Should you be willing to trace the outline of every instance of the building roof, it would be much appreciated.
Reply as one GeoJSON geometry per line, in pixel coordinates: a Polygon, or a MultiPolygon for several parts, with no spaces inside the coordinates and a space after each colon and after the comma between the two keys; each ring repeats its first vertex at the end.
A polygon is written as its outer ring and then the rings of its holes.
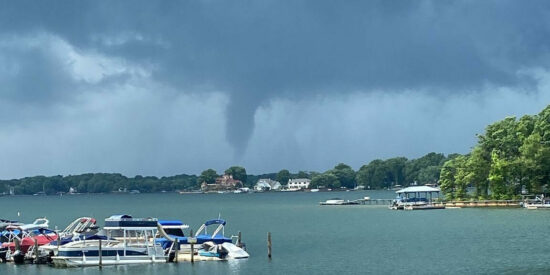
{"type": "Polygon", "coordinates": [[[413,186],[409,187],[396,191],[396,193],[407,193],[426,192],[440,192],[440,190],[441,189],[428,186],[413,186]]]}
{"type": "Polygon", "coordinates": [[[289,179],[289,183],[302,182],[309,182],[312,180],[305,178],[299,178],[297,179],[289,179]]]}

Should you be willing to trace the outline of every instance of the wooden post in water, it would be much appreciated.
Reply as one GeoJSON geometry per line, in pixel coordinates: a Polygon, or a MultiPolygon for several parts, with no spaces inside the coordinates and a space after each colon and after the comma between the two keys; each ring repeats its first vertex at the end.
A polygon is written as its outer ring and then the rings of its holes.
{"type": "Polygon", "coordinates": [[[38,261],[38,240],[36,239],[34,239],[34,249],[35,263],[39,262],[38,261]]]}
{"type": "Polygon", "coordinates": [[[59,253],[60,243],[61,239],[60,241],[60,237],[58,232],[57,230],[55,231],[56,235],[57,251],[57,253],[59,253]]]}
{"type": "Polygon", "coordinates": [[[237,246],[242,248],[242,235],[240,230],[238,233],[237,246]]]}
{"type": "Polygon", "coordinates": [[[179,241],[176,237],[176,239],[174,243],[174,262],[178,262],[179,246],[179,241]]]}
{"type": "MultiPolygon", "coordinates": [[[[194,263],[194,245],[195,241],[191,241],[191,263],[194,263]]],[[[193,231],[191,228],[190,232],[190,236],[193,237],[193,231]]]]}
{"type": "Polygon", "coordinates": [[[194,245],[195,244],[191,243],[191,263],[194,263],[194,245]]]}
{"type": "Polygon", "coordinates": [[[98,252],[99,256],[99,267],[101,270],[102,266],[102,239],[99,239],[99,248],[98,252]]]}
{"type": "Polygon", "coordinates": [[[17,237],[14,239],[15,247],[15,251],[21,250],[20,249],[20,241],[17,237]]]}
{"type": "Polygon", "coordinates": [[[270,258],[271,260],[272,254],[272,245],[271,236],[271,232],[268,232],[267,237],[268,254],[268,258],[270,258]]]}

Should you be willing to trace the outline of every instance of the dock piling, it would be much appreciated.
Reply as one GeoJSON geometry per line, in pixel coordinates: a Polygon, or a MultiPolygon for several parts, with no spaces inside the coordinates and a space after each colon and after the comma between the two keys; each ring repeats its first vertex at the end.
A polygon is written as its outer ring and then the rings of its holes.
{"type": "MultiPolygon", "coordinates": [[[[191,244],[191,263],[194,263],[194,245],[195,241],[192,241],[191,244]]],[[[190,234],[191,238],[193,235],[193,231],[191,228],[190,234]]]]}
{"type": "Polygon", "coordinates": [[[20,240],[17,238],[14,239],[15,247],[15,251],[20,251],[20,240]]]}
{"type": "Polygon", "coordinates": [[[238,231],[238,233],[237,246],[242,248],[242,236],[241,231],[238,231]]]}
{"type": "Polygon", "coordinates": [[[177,240],[174,243],[174,262],[177,263],[178,263],[179,246],[179,240],[175,239],[177,240]]]}
{"type": "Polygon", "coordinates": [[[57,252],[58,254],[59,250],[61,239],[59,235],[59,230],[58,232],[57,228],[55,232],[56,236],[57,252]]]}
{"type": "Polygon", "coordinates": [[[99,252],[98,250],[99,258],[99,268],[102,269],[102,241],[103,240],[99,239],[99,250],[98,248],[99,252]]]}
{"type": "Polygon", "coordinates": [[[38,253],[38,240],[36,239],[34,239],[34,260],[36,264],[38,261],[39,254],[38,253]]]}
{"type": "Polygon", "coordinates": [[[267,234],[267,238],[268,254],[268,258],[271,259],[272,255],[272,247],[271,232],[268,232],[267,234]]]}

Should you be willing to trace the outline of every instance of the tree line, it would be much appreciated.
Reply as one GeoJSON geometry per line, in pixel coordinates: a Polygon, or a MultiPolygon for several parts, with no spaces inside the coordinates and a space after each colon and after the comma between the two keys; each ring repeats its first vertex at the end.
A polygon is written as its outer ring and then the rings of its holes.
{"type": "Polygon", "coordinates": [[[514,117],[509,117],[487,126],[484,133],[478,136],[478,142],[468,154],[458,156],[446,162],[442,168],[440,181],[442,190],[448,199],[464,199],[468,198],[487,199],[516,199],[523,193],[545,193],[547,185],[550,179],[550,105],[536,115],[526,115],[518,119],[514,117]],[[468,188],[472,188],[474,192],[468,192],[468,188]]]}
{"type": "MultiPolygon", "coordinates": [[[[418,159],[408,160],[402,157],[385,160],[375,160],[355,171],[348,165],[341,163],[329,170],[322,173],[311,171],[300,171],[292,174],[287,168],[278,172],[257,175],[247,174],[246,169],[240,166],[232,166],[225,170],[224,174],[232,175],[234,179],[241,180],[246,187],[253,187],[260,178],[267,178],[279,181],[283,186],[292,178],[305,178],[310,179],[312,188],[321,187],[337,189],[342,187],[351,188],[361,185],[374,189],[389,188],[396,185],[407,185],[414,182],[419,184],[436,183],[439,177],[439,171],[443,163],[447,158],[442,154],[430,153],[418,159]]],[[[203,182],[214,183],[217,177],[222,175],[213,169],[206,169],[199,175],[190,175],[184,174],[167,177],[143,176],[128,177],[117,173],[90,173],[79,175],[60,176],[38,176],[7,180],[0,180],[0,193],[8,193],[11,187],[16,194],[35,194],[41,192],[48,194],[56,194],[62,192],[68,192],[70,187],[81,193],[104,193],[135,190],[142,192],[183,191],[198,190],[203,182]]]]}
{"type": "MultiPolygon", "coordinates": [[[[487,126],[484,133],[478,136],[478,142],[469,153],[464,155],[456,154],[445,155],[433,152],[416,159],[397,157],[384,160],[376,159],[362,166],[356,171],[347,164],[341,163],[326,172],[302,171],[291,173],[287,168],[278,172],[258,175],[247,174],[246,169],[240,166],[229,167],[223,173],[232,175],[234,179],[241,180],[244,186],[253,187],[261,177],[279,181],[283,186],[292,178],[306,178],[311,180],[311,188],[353,188],[357,186],[363,186],[369,189],[385,189],[400,186],[432,184],[439,184],[447,199],[511,199],[516,198],[522,193],[545,193],[550,177],[550,105],[536,115],[527,115],[520,118],[509,117],[487,126]]],[[[79,175],[60,176],[39,176],[8,180],[0,180],[0,193],[7,193],[12,187],[16,194],[33,194],[44,191],[47,195],[68,191],[71,186],[81,193],[103,193],[124,190],[138,190],[142,192],[154,192],[184,190],[198,190],[203,182],[214,183],[219,174],[213,169],[206,169],[198,176],[185,174],[166,177],[142,176],[128,177],[115,173],[91,173],[79,175]]]]}

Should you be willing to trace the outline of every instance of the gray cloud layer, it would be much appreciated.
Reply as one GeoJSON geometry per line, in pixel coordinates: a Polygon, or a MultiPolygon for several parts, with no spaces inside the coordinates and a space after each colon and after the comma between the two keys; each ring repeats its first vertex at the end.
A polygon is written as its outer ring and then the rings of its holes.
{"type": "Polygon", "coordinates": [[[544,1],[378,1],[358,2],[316,1],[225,1],[167,2],[135,1],[127,2],[19,1],[2,3],[0,13],[0,112],[0,139],[12,144],[13,152],[1,158],[8,167],[19,151],[37,146],[50,158],[62,158],[55,150],[63,150],[73,157],[111,150],[120,159],[116,162],[95,159],[60,163],[48,168],[38,169],[42,162],[31,163],[15,173],[6,167],[5,176],[39,173],[62,173],[92,170],[121,170],[130,174],[145,172],[158,174],[185,171],[195,172],[210,166],[221,168],[234,163],[246,165],[259,172],[272,171],[286,167],[298,169],[324,169],[342,160],[357,166],[373,158],[400,155],[417,156],[428,151],[464,151],[474,143],[472,135],[498,115],[533,113],[545,104],[532,104],[549,94],[544,83],[549,64],[550,27],[549,4],[544,1]],[[403,153],[380,147],[372,132],[407,135],[388,125],[410,122],[403,114],[414,117],[418,131],[433,131],[433,125],[445,129],[449,136],[465,133],[472,138],[457,140],[452,145],[430,148],[431,143],[424,138],[415,141],[414,149],[403,147],[403,153]],[[459,117],[440,109],[455,110],[458,103],[479,111],[483,118],[459,117]],[[73,133],[40,141],[36,136],[50,127],[73,133]],[[459,129],[441,127],[441,115],[465,126],[459,129]],[[515,96],[517,104],[494,104],[505,95],[515,96]],[[325,135],[316,125],[321,120],[330,133],[325,140],[314,135],[325,135]],[[333,124],[334,112],[344,113],[346,122],[333,124]],[[310,144],[289,133],[293,131],[314,140],[310,144]],[[127,143],[118,138],[133,131],[132,142],[127,143]],[[138,159],[158,158],[160,165],[138,159]],[[353,102],[363,102],[369,116],[353,102]],[[349,150],[339,150],[339,144],[352,144],[349,150]],[[297,113],[288,119],[285,109],[297,113]],[[88,130],[97,138],[86,140],[88,130]],[[92,118],[102,119],[103,123],[91,122],[92,118]],[[392,112],[382,109],[394,104],[392,112]],[[330,154],[316,155],[321,149],[330,154]],[[299,105],[309,111],[301,114],[299,105]],[[360,146],[378,148],[364,150],[360,146]]]}

